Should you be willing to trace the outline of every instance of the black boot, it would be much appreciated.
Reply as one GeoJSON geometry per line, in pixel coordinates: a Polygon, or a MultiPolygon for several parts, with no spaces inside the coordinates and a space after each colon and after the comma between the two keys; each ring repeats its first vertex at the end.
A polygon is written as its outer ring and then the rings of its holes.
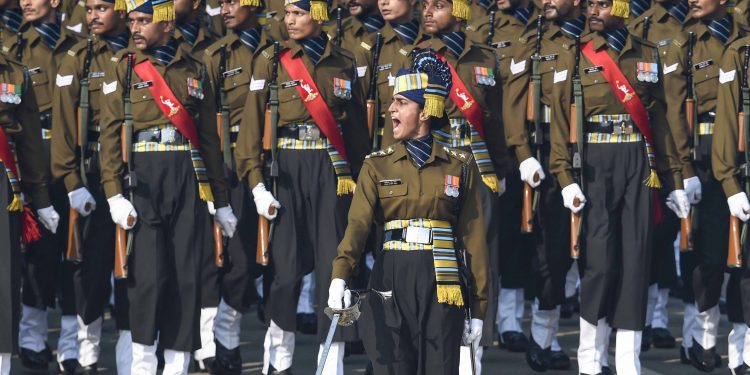
{"type": "Polygon", "coordinates": [[[676,340],[667,329],[663,328],[653,328],[651,332],[651,340],[652,344],[655,348],[666,349],[670,348],[674,348],[676,344],[676,340]]]}
{"type": "Polygon", "coordinates": [[[522,332],[512,331],[508,331],[501,334],[499,338],[499,342],[498,347],[506,349],[512,352],[525,352],[529,345],[529,343],[526,337],[522,332]]]}
{"type": "Polygon", "coordinates": [[[225,347],[217,340],[215,340],[216,350],[213,366],[214,374],[221,375],[231,375],[240,374],[242,370],[242,363],[239,346],[230,350],[225,347]]]}
{"type": "Polygon", "coordinates": [[[711,372],[715,369],[716,365],[716,355],[715,348],[705,349],[693,339],[693,344],[691,348],[688,349],[688,356],[692,365],[700,371],[705,372],[711,372]]]}
{"type": "Polygon", "coordinates": [[[549,368],[555,370],[569,370],[571,366],[570,358],[564,351],[560,350],[561,351],[550,351],[550,356],[549,361],[550,365],[549,368]]]}
{"type": "Polygon", "coordinates": [[[531,367],[532,370],[539,372],[545,372],[549,367],[549,348],[543,349],[537,344],[533,337],[530,334],[530,338],[528,341],[528,347],[525,356],[527,364],[531,367]]]}
{"type": "Polygon", "coordinates": [[[291,373],[291,368],[285,370],[279,371],[278,371],[272,367],[274,366],[269,366],[269,370],[268,375],[293,375],[292,371],[291,373]]]}
{"type": "Polygon", "coordinates": [[[98,374],[98,370],[97,363],[95,363],[88,366],[83,367],[82,370],[82,374],[85,375],[96,375],[98,374]]]}
{"type": "Polygon", "coordinates": [[[646,352],[650,350],[652,344],[651,339],[651,326],[646,326],[642,332],[641,351],[642,352],[646,352]]]}
{"type": "Polygon", "coordinates": [[[20,348],[19,356],[21,360],[23,366],[31,370],[38,371],[47,370],[49,361],[47,355],[44,351],[40,352],[36,352],[32,350],[24,348],[20,348]]]}
{"type": "Polygon", "coordinates": [[[69,359],[58,363],[58,374],[69,375],[75,375],[76,371],[79,366],[77,359],[69,359]]]}

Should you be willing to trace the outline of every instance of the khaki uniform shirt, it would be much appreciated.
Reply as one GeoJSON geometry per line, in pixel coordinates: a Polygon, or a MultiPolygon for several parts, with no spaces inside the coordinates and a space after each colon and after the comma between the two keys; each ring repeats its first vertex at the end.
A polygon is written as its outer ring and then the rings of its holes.
{"type": "Polygon", "coordinates": [[[474,278],[472,314],[474,318],[483,319],[487,308],[488,251],[486,245],[481,202],[479,194],[481,179],[469,153],[433,144],[432,154],[421,168],[417,168],[409,156],[403,143],[399,142],[371,155],[365,160],[351,205],[346,232],[338,248],[338,255],[333,262],[332,278],[347,280],[354,274],[364,249],[373,220],[380,225],[391,220],[424,218],[451,222],[458,245],[466,249],[469,269],[474,278]],[[445,180],[447,175],[462,176],[463,167],[467,170],[467,180],[461,182],[465,187],[465,193],[458,197],[451,197],[445,194],[445,180]],[[383,180],[400,181],[397,185],[383,184],[383,180]],[[461,209],[457,216],[455,208],[460,202],[461,209]]]}
{"type": "MultiPolygon", "coordinates": [[[[655,44],[660,48],[666,46],[676,37],[688,34],[678,20],[669,14],[666,8],[659,3],[655,3],[647,10],[629,24],[628,30],[634,35],[647,40],[655,44]],[[644,36],[646,25],[646,17],[649,17],[648,28],[648,34],[644,36]]],[[[690,19],[689,12],[686,17],[685,24],[690,19]]]]}
{"type": "MultiPolygon", "coordinates": [[[[217,131],[214,124],[215,108],[213,93],[209,90],[203,89],[204,100],[189,95],[187,82],[188,78],[205,81],[203,64],[191,57],[183,48],[177,48],[174,59],[165,66],[148,52],[128,48],[118,52],[110,61],[105,73],[106,79],[102,90],[104,95],[101,108],[100,123],[101,128],[100,141],[101,146],[100,157],[102,173],[102,182],[107,198],[122,193],[122,177],[124,173],[120,138],[121,126],[124,121],[123,88],[125,84],[127,65],[126,55],[129,51],[136,54],[133,65],[148,59],[164,79],[175,96],[192,117],[200,140],[200,153],[204,161],[213,192],[216,208],[225,207],[228,203],[228,196],[224,175],[217,131]]],[[[139,88],[133,87],[144,81],[133,71],[131,77],[130,97],[132,104],[134,134],[141,130],[170,123],[167,118],[154,101],[153,97],[147,87],[139,88]]]]}
{"type": "MultiPolygon", "coordinates": [[[[580,40],[582,44],[591,39],[595,50],[605,47],[611,58],[615,61],[638,95],[649,115],[651,128],[654,136],[652,141],[656,158],[656,167],[662,176],[662,183],[669,189],[682,189],[681,163],[677,157],[674,145],[665,116],[665,104],[663,84],[663,78],[660,73],[657,83],[637,80],[637,62],[660,64],[658,51],[655,45],[631,35],[626,40],[625,47],[618,53],[608,47],[605,39],[598,33],[591,33],[580,40]]],[[[575,182],[571,172],[571,157],[569,152],[570,106],[572,102],[572,78],[574,67],[574,54],[570,54],[567,58],[560,60],[556,68],[557,73],[565,71],[566,78],[555,83],[553,88],[552,121],[551,143],[550,169],[556,176],[562,188],[575,182]]],[[[583,114],[584,120],[594,115],[609,114],[624,114],[628,113],[613,91],[610,85],[596,66],[581,53],[579,71],[583,93],[583,114]]]]}
{"type": "Polygon", "coordinates": [[[62,25],[69,30],[81,37],[87,36],[89,32],[86,19],[86,15],[85,0],[68,0],[61,3],[63,14],[62,25]]]}
{"type": "Polygon", "coordinates": [[[175,27],[175,39],[177,39],[179,46],[186,49],[196,60],[202,61],[205,50],[218,40],[210,31],[205,23],[201,22],[195,42],[191,45],[188,44],[179,28],[175,27]]]}
{"type": "MultiPolygon", "coordinates": [[[[52,144],[51,148],[52,162],[52,174],[54,178],[62,178],[67,190],[72,191],[83,186],[79,169],[79,155],[77,149],[79,129],[78,118],[78,113],[81,88],[80,82],[83,77],[84,63],[87,52],[87,41],[81,41],[68,51],[67,55],[63,58],[58,71],[54,89],[52,111],[55,124],[52,130],[52,144]]],[[[92,44],[92,56],[89,71],[89,118],[88,133],[96,132],[100,122],[100,113],[103,100],[102,84],[113,79],[105,76],[105,71],[111,63],[111,59],[116,52],[109,43],[102,39],[96,38],[92,44]]],[[[96,140],[89,138],[89,144],[97,144],[96,140]]]]}
{"type": "MultiPolygon", "coordinates": [[[[23,89],[20,104],[0,102],[0,125],[6,134],[9,140],[13,142],[16,156],[22,191],[30,197],[35,208],[39,209],[51,206],[47,182],[48,178],[49,162],[45,156],[41,136],[38,108],[31,85],[27,85],[23,66],[0,55],[0,83],[18,85],[23,89]]],[[[5,169],[0,173],[5,173],[5,169]]]]}
{"type": "MultiPolygon", "coordinates": [[[[290,50],[292,57],[301,56],[304,64],[337,123],[341,125],[347,154],[353,174],[356,175],[361,167],[362,161],[370,148],[365,116],[363,87],[358,80],[353,56],[328,41],[320,60],[314,65],[304,53],[302,45],[290,39],[279,51],[290,50]],[[334,95],[334,78],[350,81],[352,90],[349,100],[334,95]]],[[[273,45],[268,46],[254,53],[251,78],[257,81],[252,85],[245,102],[235,155],[239,178],[251,189],[262,182],[261,146],[265,108],[268,100],[270,80],[272,76],[273,58],[273,45]]],[[[282,88],[283,83],[293,81],[279,60],[277,72],[279,107],[278,127],[296,123],[315,123],[304,105],[296,87],[282,88]]]]}
{"type": "Polygon", "coordinates": [[[222,36],[226,35],[227,31],[222,19],[221,12],[221,8],[218,0],[205,0],[205,6],[199,9],[202,18],[209,31],[212,36],[219,38],[222,36]]]}

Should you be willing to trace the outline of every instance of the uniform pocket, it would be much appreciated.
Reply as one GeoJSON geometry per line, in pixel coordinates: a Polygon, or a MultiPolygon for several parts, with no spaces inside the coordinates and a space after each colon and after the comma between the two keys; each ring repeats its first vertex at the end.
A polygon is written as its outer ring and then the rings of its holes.
{"type": "Polygon", "coordinates": [[[407,195],[408,190],[407,188],[407,184],[400,184],[398,185],[382,186],[378,186],[378,190],[379,198],[384,199],[403,196],[407,195]]]}

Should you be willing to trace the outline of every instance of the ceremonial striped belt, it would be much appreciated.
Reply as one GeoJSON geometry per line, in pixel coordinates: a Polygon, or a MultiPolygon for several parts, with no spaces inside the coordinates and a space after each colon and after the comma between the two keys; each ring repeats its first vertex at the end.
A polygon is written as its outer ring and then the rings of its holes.
{"type": "Polygon", "coordinates": [[[500,187],[493,163],[486,144],[475,129],[466,119],[462,118],[449,118],[451,129],[450,134],[441,130],[435,130],[432,132],[434,138],[437,143],[448,147],[470,147],[483,181],[494,193],[499,192],[500,187]]]}
{"type": "MultiPolygon", "coordinates": [[[[329,148],[329,144],[327,138],[322,134],[314,123],[297,123],[293,124],[289,124],[278,128],[279,136],[278,135],[277,147],[282,149],[305,150],[325,150],[329,148]],[[299,139],[298,135],[298,131],[296,131],[294,137],[285,137],[287,129],[301,129],[299,128],[316,129],[319,134],[319,139],[299,139]]],[[[289,132],[290,136],[293,133],[289,132]]]]}
{"type": "Polygon", "coordinates": [[[99,141],[100,130],[100,126],[96,125],[97,126],[89,126],[88,131],[88,141],[86,149],[88,150],[87,157],[91,157],[89,153],[99,152],[101,147],[99,141]]]}
{"type": "Polygon", "coordinates": [[[708,112],[701,114],[698,118],[698,135],[712,135],[714,132],[715,112],[708,112]]]}
{"type": "Polygon", "coordinates": [[[455,241],[451,224],[447,221],[427,219],[409,219],[407,220],[392,220],[385,223],[385,240],[382,249],[393,251],[432,251],[435,273],[438,302],[459,306],[463,306],[463,298],[461,290],[457,257],[456,259],[455,241]]]}
{"type": "Polygon", "coordinates": [[[230,147],[234,149],[235,148],[236,148],[237,141],[240,128],[240,124],[236,124],[236,125],[230,127],[229,132],[230,130],[230,147]]]}
{"type": "MultiPolygon", "coordinates": [[[[591,124],[604,124],[609,125],[612,130],[608,132],[599,132],[593,131],[587,132],[586,137],[587,143],[630,143],[643,141],[643,137],[637,129],[636,125],[632,121],[629,114],[613,114],[611,115],[593,115],[586,119],[586,125],[588,129],[597,129],[591,124]]],[[[608,129],[606,126],[600,125],[601,129],[608,129]]]]}

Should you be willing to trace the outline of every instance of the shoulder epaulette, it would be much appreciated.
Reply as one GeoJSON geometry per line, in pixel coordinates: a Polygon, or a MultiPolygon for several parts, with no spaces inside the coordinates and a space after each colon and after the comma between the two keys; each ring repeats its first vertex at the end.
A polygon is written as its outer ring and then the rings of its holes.
{"type": "Polygon", "coordinates": [[[388,147],[387,149],[374,152],[373,152],[366,156],[366,160],[372,157],[381,157],[389,155],[394,153],[394,151],[393,147],[388,147]]]}
{"type": "Polygon", "coordinates": [[[371,50],[372,46],[364,41],[363,40],[360,44],[361,47],[366,50],[369,51],[371,50]]]}
{"type": "Polygon", "coordinates": [[[86,49],[87,45],[87,41],[86,40],[82,40],[72,46],[67,52],[68,55],[74,57],[81,51],[86,49]]]}
{"type": "Polygon", "coordinates": [[[456,159],[462,162],[469,162],[471,159],[471,155],[463,151],[458,150],[444,146],[443,147],[447,154],[456,159]]]}

